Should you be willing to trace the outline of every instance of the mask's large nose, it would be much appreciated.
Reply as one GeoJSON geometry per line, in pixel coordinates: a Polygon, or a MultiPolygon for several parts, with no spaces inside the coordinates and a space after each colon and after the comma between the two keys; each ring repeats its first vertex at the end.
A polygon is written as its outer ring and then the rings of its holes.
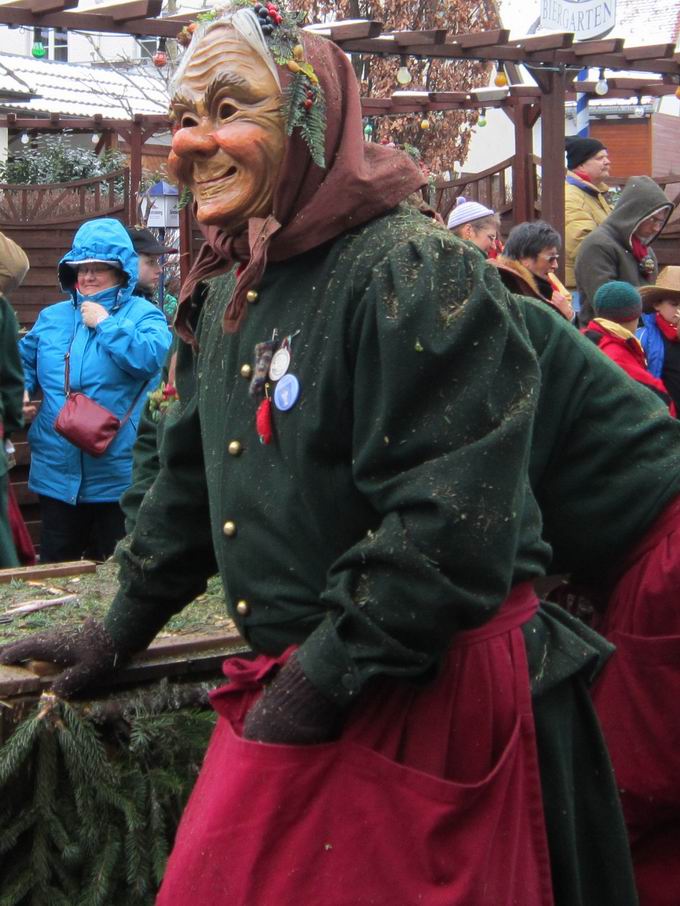
{"type": "Polygon", "coordinates": [[[172,151],[178,156],[184,158],[207,158],[215,154],[218,149],[218,145],[210,131],[205,127],[198,125],[180,129],[174,134],[172,142],[172,151]]]}

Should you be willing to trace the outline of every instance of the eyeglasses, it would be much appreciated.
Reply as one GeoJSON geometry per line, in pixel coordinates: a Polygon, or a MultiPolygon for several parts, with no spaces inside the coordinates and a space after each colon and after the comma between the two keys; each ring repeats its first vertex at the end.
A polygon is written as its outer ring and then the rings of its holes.
{"type": "Polygon", "coordinates": [[[555,254],[553,255],[542,255],[538,256],[541,257],[545,260],[550,263],[557,263],[559,260],[559,255],[555,254]]]}
{"type": "Polygon", "coordinates": [[[79,275],[89,273],[97,275],[112,271],[115,269],[108,265],[94,263],[96,264],[80,264],[76,265],[76,270],[79,275]]]}

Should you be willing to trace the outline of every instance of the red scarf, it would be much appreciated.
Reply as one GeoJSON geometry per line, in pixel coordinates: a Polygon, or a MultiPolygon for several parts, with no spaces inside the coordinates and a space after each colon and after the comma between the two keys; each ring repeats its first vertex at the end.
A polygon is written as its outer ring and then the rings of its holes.
{"type": "Polygon", "coordinates": [[[677,328],[668,322],[657,312],[656,314],[655,321],[656,325],[667,340],[674,342],[678,342],[680,339],[677,332],[677,328]]]}
{"type": "MultiPolygon", "coordinates": [[[[354,70],[345,53],[333,42],[309,33],[300,33],[306,58],[313,66],[324,89],[327,117],[325,151],[326,169],[321,169],[313,164],[307,147],[296,131],[288,140],[274,196],[273,213],[265,219],[252,218],[240,234],[232,237],[216,226],[199,227],[206,239],[181,289],[175,329],[186,342],[196,343],[189,319],[191,297],[199,282],[230,270],[235,261],[240,262],[235,289],[225,314],[223,328],[225,333],[237,333],[247,311],[246,293],[260,283],[268,261],[283,261],[308,251],[390,210],[426,183],[426,179],[420,169],[402,152],[364,141],[359,90],[354,70]]],[[[291,75],[285,67],[279,71],[283,89],[291,75]]]]}
{"type": "Polygon", "coordinates": [[[637,236],[633,235],[631,238],[631,249],[634,256],[638,262],[642,261],[648,254],[648,246],[643,243],[637,236]]]}
{"type": "Polygon", "coordinates": [[[588,174],[581,170],[576,169],[572,172],[581,179],[593,185],[593,180],[588,174]]]}

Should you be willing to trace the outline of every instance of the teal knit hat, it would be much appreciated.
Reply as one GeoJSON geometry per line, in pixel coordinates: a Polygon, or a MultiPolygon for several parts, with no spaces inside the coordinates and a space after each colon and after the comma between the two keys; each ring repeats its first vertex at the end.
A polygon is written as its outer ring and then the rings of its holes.
{"type": "Polygon", "coordinates": [[[597,316],[618,323],[624,323],[639,318],[642,310],[642,301],[638,290],[629,283],[621,281],[611,281],[604,284],[596,291],[593,301],[593,306],[597,316]]]}

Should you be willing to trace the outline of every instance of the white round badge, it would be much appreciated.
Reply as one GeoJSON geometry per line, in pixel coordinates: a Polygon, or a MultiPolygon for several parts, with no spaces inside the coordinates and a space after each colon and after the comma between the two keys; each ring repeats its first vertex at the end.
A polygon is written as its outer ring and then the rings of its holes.
{"type": "Polygon", "coordinates": [[[282,346],[274,354],[271,361],[269,371],[269,376],[272,381],[277,381],[287,373],[290,364],[291,356],[288,346],[282,346]]]}

